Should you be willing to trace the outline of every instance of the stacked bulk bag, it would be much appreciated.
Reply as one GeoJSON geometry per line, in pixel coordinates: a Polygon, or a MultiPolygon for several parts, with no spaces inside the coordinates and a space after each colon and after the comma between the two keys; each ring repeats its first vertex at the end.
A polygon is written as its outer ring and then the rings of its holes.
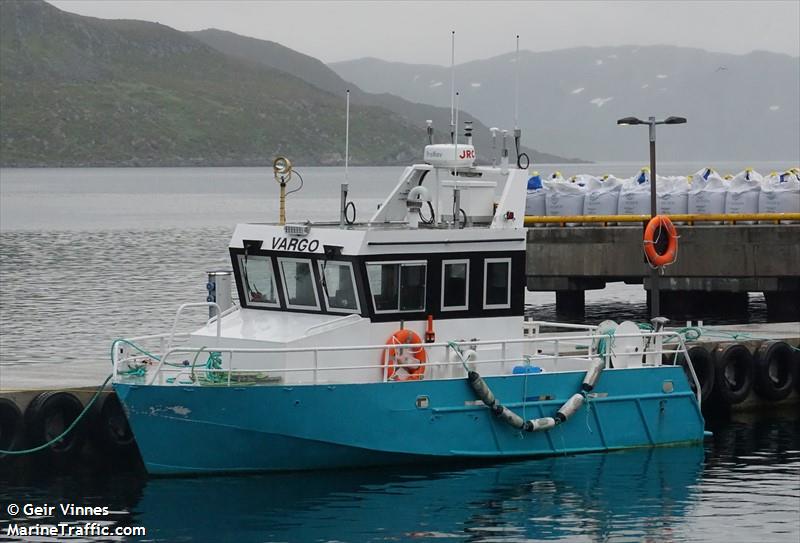
{"type": "MultiPolygon", "coordinates": [[[[540,176],[538,172],[533,172],[532,177],[528,180],[525,213],[528,216],[546,216],[546,193],[540,176]]],[[[540,223],[533,226],[541,226],[540,223]]]]}
{"type": "Polygon", "coordinates": [[[612,175],[607,175],[602,178],[592,177],[586,179],[585,194],[583,212],[584,215],[613,215],[617,213],[619,196],[622,185],[622,181],[612,175]]]}
{"type": "MultiPolygon", "coordinates": [[[[567,181],[561,176],[559,172],[555,172],[550,179],[544,182],[545,191],[546,211],[548,216],[568,216],[581,215],[583,211],[585,191],[585,187],[578,184],[567,181]]],[[[567,223],[571,226],[577,225],[579,223],[567,223]]]]}
{"type": "MultiPolygon", "coordinates": [[[[759,173],[748,168],[731,178],[726,195],[725,214],[746,214],[757,213],[759,208],[759,202],[763,178],[759,173]]],[[[744,224],[753,224],[755,221],[743,221],[744,224]]]]}
{"type": "Polygon", "coordinates": [[[650,215],[651,211],[650,196],[650,173],[648,168],[643,168],[637,176],[622,181],[619,195],[618,206],[618,215],[650,215]]]}
{"type": "Polygon", "coordinates": [[[688,213],[688,199],[689,185],[688,178],[684,176],[669,176],[665,177],[657,176],[657,205],[658,213],[668,215],[679,215],[688,213]]]}
{"type": "Polygon", "coordinates": [[[800,175],[794,171],[790,170],[781,174],[774,172],[764,178],[762,182],[758,203],[758,213],[800,213],[800,175]]]}
{"type": "MultiPolygon", "coordinates": [[[[727,185],[717,172],[709,168],[703,168],[691,177],[691,183],[688,195],[688,214],[724,214],[725,208],[727,185]]],[[[713,224],[720,224],[722,221],[717,221],[713,224]]]]}

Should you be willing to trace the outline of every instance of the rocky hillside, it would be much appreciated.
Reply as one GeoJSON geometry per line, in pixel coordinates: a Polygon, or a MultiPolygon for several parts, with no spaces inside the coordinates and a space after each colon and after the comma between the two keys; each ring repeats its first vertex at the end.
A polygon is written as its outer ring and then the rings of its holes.
{"type": "MultiPolygon", "coordinates": [[[[40,0],[1,0],[0,11],[0,164],[4,166],[151,165],[245,165],[268,164],[277,153],[288,153],[299,164],[338,164],[342,160],[345,122],[343,100],[289,73],[228,56],[191,36],[162,25],[141,21],[103,20],[66,13],[40,0]]],[[[402,164],[420,156],[425,129],[386,109],[358,104],[351,110],[352,164],[402,164]]]]}
{"type": "MultiPolygon", "coordinates": [[[[647,135],[642,128],[617,128],[616,119],[633,115],[641,117],[675,115],[687,117],[689,124],[658,130],[658,149],[661,159],[677,161],[700,160],[800,160],[800,57],[759,51],[740,56],[672,46],[623,46],[520,53],[520,122],[527,144],[548,149],[568,149],[571,154],[592,160],[647,160],[647,135]]],[[[339,75],[370,92],[392,92],[408,100],[443,106],[449,103],[450,72],[448,67],[394,63],[368,58],[330,65],[339,75]]],[[[471,113],[482,119],[501,119],[497,123],[512,123],[515,62],[513,53],[457,65],[457,78],[471,113]]]]}
{"type": "MultiPolygon", "coordinates": [[[[439,107],[417,101],[406,100],[389,92],[371,93],[363,91],[359,86],[347,81],[326,65],[317,59],[293,50],[274,42],[255,39],[216,29],[188,33],[223,53],[264,66],[290,73],[317,87],[342,98],[348,88],[351,92],[351,104],[380,107],[393,112],[415,126],[424,127],[427,120],[433,120],[438,142],[449,139],[450,110],[448,101],[445,107],[439,107]]],[[[480,120],[466,112],[460,112],[459,121],[473,121],[476,147],[481,160],[490,161],[490,131],[480,120]]],[[[564,163],[581,161],[525,147],[525,150],[535,163],[564,163]]]]}

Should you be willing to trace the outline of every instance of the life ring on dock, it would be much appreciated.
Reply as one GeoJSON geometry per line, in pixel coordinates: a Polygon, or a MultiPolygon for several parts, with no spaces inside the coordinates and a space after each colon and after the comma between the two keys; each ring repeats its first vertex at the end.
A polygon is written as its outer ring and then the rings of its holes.
{"type": "Polygon", "coordinates": [[[136,450],[136,442],[121,404],[115,393],[107,392],[100,396],[93,407],[92,419],[93,423],[92,441],[99,449],[116,454],[124,454],[131,453],[136,450]]]}
{"type": "Polygon", "coordinates": [[[790,345],[782,341],[767,341],[762,344],[755,353],[755,380],[754,384],[756,391],[761,397],[775,402],[783,400],[791,393],[795,381],[794,358],[794,352],[790,345]]]}
{"type": "Polygon", "coordinates": [[[657,215],[649,220],[645,229],[643,242],[645,255],[648,261],[652,266],[659,267],[665,266],[674,263],[677,257],[678,241],[677,230],[667,215],[657,215]]]}
{"type": "MultiPolygon", "coordinates": [[[[18,448],[22,440],[23,435],[22,414],[19,408],[14,401],[6,398],[0,398],[0,450],[13,451],[18,448]]],[[[0,459],[6,455],[0,454],[0,459]]]]}
{"type": "Polygon", "coordinates": [[[382,357],[382,364],[386,369],[387,380],[405,381],[410,380],[421,380],[424,374],[427,357],[425,350],[421,345],[415,348],[405,348],[401,345],[423,344],[423,342],[419,335],[409,329],[401,329],[394,332],[385,345],[392,346],[383,350],[382,357]]]}
{"type": "Polygon", "coordinates": [[[745,400],[751,391],[754,379],[754,359],[748,348],[742,344],[732,343],[718,345],[714,352],[715,370],[715,396],[728,406],[738,404],[745,400]]]}
{"type": "MultiPolygon", "coordinates": [[[[65,392],[50,391],[39,394],[28,406],[25,413],[25,421],[29,442],[34,446],[46,443],[61,434],[83,411],[83,404],[75,395],[65,392]]],[[[47,450],[53,458],[67,458],[79,453],[85,442],[86,431],[84,421],[80,421],[73,430],[61,439],[50,445],[47,450]]]]}
{"type": "MultiPolygon", "coordinates": [[[[711,396],[714,390],[715,378],[715,365],[711,353],[705,348],[699,345],[695,345],[688,348],[687,352],[701,389],[701,403],[705,403],[711,396]]],[[[686,358],[682,353],[678,353],[677,358],[677,364],[683,368],[690,386],[692,390],[696,393],[696,387],[687,363],[686,358]]],[[[671,354],[665,354],[664,364],[671,365],[676,362],[676,357],[671,354]]]]}

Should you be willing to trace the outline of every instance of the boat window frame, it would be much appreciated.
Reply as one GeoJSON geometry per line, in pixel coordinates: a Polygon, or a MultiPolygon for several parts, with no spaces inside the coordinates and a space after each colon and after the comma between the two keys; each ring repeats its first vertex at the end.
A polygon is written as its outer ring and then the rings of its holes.
{"type": "Polygon", "coordinates": [[[276,256],[276,259],[281,281],[285,304],[285,308],[295,310],[304,311],[323,312],[320,302],[320,299],[317,287],[317,279],[314,272],[314,259],[310,258],[304,258],[276,256]],[[288,289],[288,283],[284,274],[282,263],[283,261],[292,262],[298,262],[307,263],[309,267],[309,271],[311,275],[311,281],[313,288],[316,306],[300,305],[291,305],[288,289]]]}
{"type": "Polygon", "coordinates": [[[372,307],[374,314],[378,315],[402,313],[424,313],[427,309],[427,297],[428,293],[427,289],[428,277],[428,260],[419,259],[413,260],[391,260],[365,261],[366,281],[369,289],[369,293],[372,303],[372,307]],[[375,301],[375,296],[369,274],[369,266],[374,265],[380,266],[393,264],[400,265],[397,284],[397,309],[388,309],[378,310],[375,301]],[[423,296],[422,294],[423,307],[419,309],[408,309],[404,310],[400,309],[401,303],[400,297],[402,270],[402,265],[417,266],[424,266],[424,271],[423,275],[424,279],[423,296]]]}
{"type": "Polygon", "coordinates": [[[358,283],[356,281],[355,270],[352,262],[341,260],[333,260],[317,259],[319,273],[320,275],[320,285],[325,302],[327,313],[361,314],[361,309],[358,283]],[[330,264],[337,265],[345,265],[349,268],[351,281],[355,298],[356,309],[335,308],[331,306],[327,290],[325,274],[325,268],[330,264]]]}
{"type": "Polygon", "coordinates": [[[504,309],[511,309],[511,290],[512,268],[512,257],[500,257],[498,258],[484,258],[483,275],[483,309],[487,310],[504,309]],[[506,290],[507,292],[506,303],[502,304],[487,304],[488,284],[488,265],[491,263],[507,263],[507,277],[506,290]]]}
{"type": "Polygon", "coordinates": [[[275,264],[271,255],[258,255],[243,253],[239,253],[237,257],[240,273],[242,280],[242,289],[246,299],[245,302],[247,307],[278,309],[282,308],[280,294],[281,287],[278,280],[278,276],[275,272],[275,264]],[[275,290],[275,302],[255,302],[250,300],[247,288],[249,281],[247,274],[245,259],[250,259],[253,258],[263,258],[267,260],[271,272],[275,290]]]}
{"type": "Polygon", "coordinates": [[[464,258],[462,259],[443,259],[441,262],[441,286],[440,309],[441,312],[457,311],[465,311],[469,309],[470,277],[470,258],[464,258]],[[448,264],[466,264],[466,273],[464,289],[465,291],[465,305],[453,306],[445,305],[446,274],[445,269],[448,264]]]}

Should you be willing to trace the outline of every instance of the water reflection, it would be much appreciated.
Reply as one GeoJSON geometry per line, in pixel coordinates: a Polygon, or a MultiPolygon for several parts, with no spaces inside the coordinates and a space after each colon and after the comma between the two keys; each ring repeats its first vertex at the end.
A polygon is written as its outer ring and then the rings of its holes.
{"type": "Polygon", "coordinates": [[[219,541],[231,538],[231,525],[219,519],[237,519],[235,541],[293,540],[310,541],[331,539],[350,541],[457,538],[469,541],[517,541],[523,539],[565,539],[579,536],[589,540],[605,540],[611,535],[662,540],[690,508],[702,468],[703,447],[680,447],[554,458],[456,470],[421,470],[410,466],[392,470],[266,475],[233,478],[189,479],[160,479],[148,481],[134,514],[137,521],[156,530],[147,536],[162,540],[210,538],[219,541]],[[186,522],[184,511],[191,511],[192,523],[186,522]]]}
{"type": "MultiPolygon", "coordinates": [[[[735,415],[732,420],[710,421],[716,434],[704,446],[636,450],[485,465],[460,465],[262,475],[234,477],[146,479],[142,471],[122,472],[100,462],[82,464],[67,473],[37,464],[0,462],[0,503],[68,503],[107,506],[114,512],[107,520],[119,526],[145,526],[149,533],[138,541],[407,541],[430,541],[511,542],[537,540],[564,541],[797,541],[800,534],[800,419],[791,411],[778,416],[735,415]]],[[[10,520],[0,508],[0,542],[10,520]]],[[[35,524],[43,519],[22,519],[20,523],[35,524]]]]}

